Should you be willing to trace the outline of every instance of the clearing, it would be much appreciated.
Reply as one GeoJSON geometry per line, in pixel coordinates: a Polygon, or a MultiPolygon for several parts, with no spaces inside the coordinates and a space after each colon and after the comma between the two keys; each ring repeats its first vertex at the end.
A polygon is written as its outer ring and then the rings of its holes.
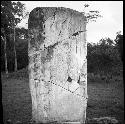
{"type": "MultiPolygon", "coordinates": [[[[15,73],[10,74],[8,78],[4,77],[6,76],[2,74],[2,95],[3,115],[3,119],[4,121],[10,119],[15,123],[17,121],[21,121],[25,124],[31,119],[32,109],[31,104],[31,99],[29,86],[28,75],[26,70],[24,69],[15,73]]],[[[118,120],[122,122],[122,124],[124,123],[124,94],[123,79],[119,80],[115,80],[115,79],[110,82],[111,83],[106,83],[102,81],[98,82],[100,81],[94,82],[88,81],[88,101],[87,114],[87,118],[102,117],[114,117],[118,120]]]]}

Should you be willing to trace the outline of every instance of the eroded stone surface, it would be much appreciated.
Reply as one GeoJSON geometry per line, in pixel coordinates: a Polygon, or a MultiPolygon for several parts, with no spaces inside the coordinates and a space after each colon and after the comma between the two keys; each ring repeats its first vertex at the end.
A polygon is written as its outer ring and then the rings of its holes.
{"type": "Polygon", "coordinates": [[[57,121],[58,122],[65,122],[67,121],[72,122],[85,122],[86,115],[87,97],[87,62],[86,58],[87,52],[86,35],[86,20],[83,14],[73,10],[64,8],[54,8],[56,7],[39,8],[39,7],[30,12],[28,23],[29,33],[29,82],[32,100],[32,113],[33,119],[38,123],[40,122],[45,123],[57,121]]]}

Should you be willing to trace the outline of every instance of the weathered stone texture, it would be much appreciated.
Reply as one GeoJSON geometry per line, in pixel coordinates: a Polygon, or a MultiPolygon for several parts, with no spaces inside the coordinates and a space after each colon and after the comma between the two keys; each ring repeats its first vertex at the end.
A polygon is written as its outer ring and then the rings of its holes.
{"type": "Polygon", "coordinates": [[[47,7],[49,8],[36,8],[32,10],[29,16],[28,26],[29,30],[29,78],[32,101],[32,111],[33,119],[37,122],[43,122],[43,123],[56,121],[60,122],[71,121],[75,121],[84,122],[86,117],[87,95],[87,62],[86,57],[87,53],[86,34],[86,20],[83,14],[76,11],[69,9],[63,8],[47,7]]]}

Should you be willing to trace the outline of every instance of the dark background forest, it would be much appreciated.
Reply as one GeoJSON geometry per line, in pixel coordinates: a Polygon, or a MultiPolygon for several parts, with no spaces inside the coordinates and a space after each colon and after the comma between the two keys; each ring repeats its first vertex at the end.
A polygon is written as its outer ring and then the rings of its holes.
{"type": "MultiPolygon", "coordinates": [[[[115,41],[114,41],[109,38],[100,39],[100,40],[97,44],[91,43],[87,43],[87,69],[88,73],[101,74],[108,74],[117,75],[122,69],[123,65],[122,61],[123,61],[122,49],[120,45],[119,46],[119,42],[122,43],[123,41],[123,35],[119,34],[115,36],[117,37],[116,38],[115,41]]],[[[27,67],[28,65],[28,30],[24,28],[16,28],[16,38],[15,42],[17,57],[17,69],[19,70],[27,67]]],[[[14,56],[14,49],[13,35],[13,31],[12,31],[7,34],[7,45],[6,49],[7,59],[7,67],[9,72],[13,72],[14,70],[14,56]]],[[[5,70],[5,60],[4,41],[5,40],[1,39],[1,71],[4,72],[5,70]]]]}

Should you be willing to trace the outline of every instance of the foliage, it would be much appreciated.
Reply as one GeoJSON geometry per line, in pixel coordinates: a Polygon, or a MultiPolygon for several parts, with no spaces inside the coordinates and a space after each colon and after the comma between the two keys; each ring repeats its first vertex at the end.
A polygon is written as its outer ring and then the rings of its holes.
{"type": "Polygon", "coordinates": [[[114,40],[116,44],[118,50],[120,54],[121,59],[123,62],[123,35],[120,34],[120,32],[117,32],[117,35],[115,40],[114,40]]]}
{"type": "Polygon", "coordinates": [[[12,2],[13,10],[12,15],[13,13],[14,17],[13,23],[15,27],[17,24],[21,22],[21,20],[28,16],[29,13],[27,12],[26,11],[25,5],[18,1],[19,2],[12,2]]]}
{"type": "Polygon", "coordinates": [[[22,4],[22,3],[18,1],[19,2],[6,1],[2,1],[1,4],[1,28],[11,28],[14,26],[12,25],[17,25],[17,23],[18,23],[30,13],[26,12],[26,10],[24,4],[22,4]]]}
{"type": "MultiPolygon", "coordinates": [[[[100,73],[101,74],[113,73],[114,70],[115,72],[114,68],[119,67],[119,65],[123,66],[121,65],[121,61],[120,59],[118,50],[116,44],[115,46],[113,40],[109,39],[111,38],[104,38],[106,39],[101,39],[99,42],[99,43],[93,45],[93,44],[88,43],[87,46],[87,55],[88,65],[87,63],[88,67],[88,73],[92,73],[96,74],[100,73]]],[[[116,71],[118,71],[117,69],[116,71]]]]}
{"type": "Polygon", "coordinates": [[[12,2],[10,1],[1,1],[1,28],[7,28],[11,26],[12,22],[13,18],[14,20],[14,15],[12,13],[13,9],[12,2]]]}
{"type": "MultiPolygon", "coordinates": [[[[18,69],[20,69],[25,68],[28,64],[28,41],[25,39],[21,39],[17,37],[16,38],[16,47],[17,55],[18,69]]],[[[13,47],[14,43],[12,42],[13,40],[13,38],[11,38],[8,43],[7,48],[7,54],[8,64],[8,68],[9,72],[14,71],[14,56],[13,47]]],[[[4,62],[5,64],[4,60],[4,57],[3,44],[1,44],[1,68],[3,72],[4,70],[4,62]]]]}
{"type": "MultiPolygon", "coordinates": [[[[16,41],[22,36],[20,35],[24,35],[24,37],[26,40],[28,33],[27,29],[23,28],[19,29],[21,28],[16,28],[16,36],[14,36],[15,32],[14,34],[14,29],[17,24],[24,18],[28,15],[28,12],[25,11],[25,7],[22,3],[18,1],[19,2],[6,1],[2,1],[1,4],[1,56],[2,70],[4,70],[4,66],[5,62],[4,57],[4,35],[5,37],[4,32],[6,35],[7,43],[7,47],[6,47],[8,63],[9,70],[13,70],[14,59],[15,57],[14,53],[15,47],[14,47],[15,45],[13,41],[14,41],[15,38],[16,40],[16,41]]],[[[25,65],[27,64],[22,63],[25,65]]],[[[17,42],[16,44],[18,44],[17,42]]],[[[16,49],[18,49],[17,47],[16,49]]]]}
{"type": "Polygon", "coordinates": [[[101,15],[100,15],[99,11],[95,10],[92,10],[88,12],[85,12],[85,9],[90,6],[89,4],[85,4],[84,6],[84,10],[83,14],[85,14],[87,21],[88,22],[92,21],[96,21],[97,19],[98,18],[103,16],[101,15]]]}
{"type": "Polygon", "coordinates": [[[22,27],[23,28],[16,28],[16,36],[19,38],[23,38],[23,36],[25,40],[26,39],[28,38],[28,29],[26,29],[22,27]]]}

